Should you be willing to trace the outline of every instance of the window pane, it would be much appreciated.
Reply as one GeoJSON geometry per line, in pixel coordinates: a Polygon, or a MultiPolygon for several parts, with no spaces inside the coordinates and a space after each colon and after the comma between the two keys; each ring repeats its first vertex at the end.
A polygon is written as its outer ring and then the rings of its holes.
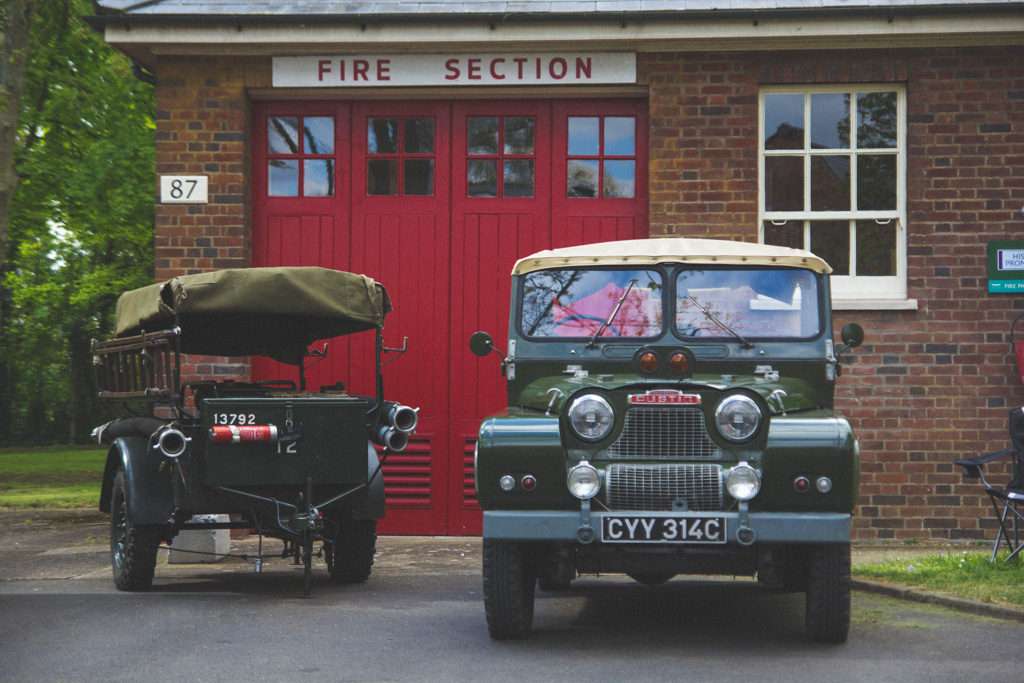
{"type": "Polygon", "coordinates": [[[507,117],[504,122],[504,153],[509,154],[534,154],[534,119],[529,117],[507,117]]]}
{"type": "Polygon", "coordinates": [[[298,117],[268,117],[268,148],[271,153],[298,153],[298,117]]]}
{"type": "Polygon", "coordinates": [[[896,210],[896,155],[858,155],[857,182],[857,209],[862,210],[896,210]]]}
{"type": "Polygon", "coordinates": [[[398,195],[398,161],[393,159],[372,159],[367,161],[367,191],[369,195],[398,195]]]}
{"type": "Polygon", "coordinates": [[[815,211],[833,210],[842,211],[847,211],[851,209],[850,196],[850,160],[848,156],[812,156],[811,161],[811,209],[815,211]]]}
{"type": "Polygon", "coordinates": [[[498,119],[494,117],[470,117],[468,124],[468,136],[467,145],[469,154],[498,154],[498,119]]]}
{"type": "Polygon", "coordinates": [[[497,197],[497,161],[484,159],[476,160],[470,159],[468,163],[467,172],[467,184],[469,195],[473,197],[497,197]]]}
{"type": "Polygon", "coordinates": [[[606,117],[604,121],[604,155],[633,155],[635,151],[635,117],[606,117]]]}
{"type": "Polygon", "coordinates": [[[604,162],[603,193],[604,197],[631,198],[635,196],[635,160],[610,160],[604,162]]]}
{"type": "Polygon", "coordinates": [[[811,148],[848,148],[850,144],[850,128],[849,113],[850,95],[846,93],[827,93],[823,94],[813,94],[811,100],[811,148]]]}
{"type": "Polygon", "coordinates": [[[765,149],[803,149],[803,107],[804,97],[800,94],[767,94],[764,99],[764,141],[765,149]]]}
{"type": "Polygon", "coordinates": [[[425,118],[416,118],[405,121],[405,133],[404,148],[406,153],[432,153],[434,149],[435,124],[433,119],[425,118]]]}
{"type": "Polygon", "coordinates": [[[334,160],[328,159],[304,159],[303,186],[303,196],[334,196],[334,160]]]}
{"type": "Polygon", "coordinates": [[[398,145],[397,141],[398,133],[398,122],[394,119],[381,119],[371,118],[368,122],[368,151],[371,153],[394,153],[398,151],[398,145]]]}
{"type": "Polygon", "coordinates": [[[897,140],[896,109],[896,92],[881,92],[879,93],[858,93],[857,102],[858,132],[858,148],[896,148],[897,140]]]}
{"type": "Polygon", "coordinates": [[[334,122],[333,117],[305,117],[303,121],[304,133],[304,152],[308,154],[332,154],[334,150],[334,122]]]}
{"type": "Polygon", "coordinates": [[[856,272],[858,276],[892,276],[896,274],[896,221],[891,221],[887,224],[879,224],[874,221],[858,221],[856,225],[857,263],[856,272]]]}
{"type": "Polygon", "coordinates": [[[268,163],[268,195],[273,196],[298,196],[298,160],[271,159],[268,163]]]}
{"type": "Polygon", "coordinates": [[[849,223],[845,221],[817,221],[811,223],[811,241],[810,250],[829,263],[833,270],[833,275],[849,275],[849,254],[850,250],[849,233],[849,223]]]}
{"type": "Polygon", "coordinates": [[[599,155],[599,117],[568,117],[568,154],[573,155],[599,155]]]}
{"type": "Polygon", "coordinates": [[[524,159],[504,160],[504,169],[503,191],[505,197],[534,197],[534,161],[524,159]]]}
{"type": "Polygon", "coordinates": [[[567,193],[569,197],[596,197],[598,181],[598,162],[594,160],[582,160],[570,159],[568,164],[567,193]]]}
{"type": "Polygon", "coordinates": [[[434,183],[434,159],[405,159],[404,164],[404,195],[432,195],[434,183]]]}
{"type": "Polygon", "coordinates": [[[785,221],[780,226],[770,221],[765,221],[764,226],[764,243],[772,245],[781,246],[797,249],[803,249],[803,221],[785,221]]]}
{"type": "Polygon", "coordinates": [[[765,157],[765,210],[770,211],[803,211],[803,157],[765,157]]]}

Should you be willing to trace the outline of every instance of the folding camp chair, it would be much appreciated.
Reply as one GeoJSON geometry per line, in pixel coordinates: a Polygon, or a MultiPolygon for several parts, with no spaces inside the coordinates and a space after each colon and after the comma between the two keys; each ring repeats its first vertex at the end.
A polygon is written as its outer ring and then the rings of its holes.
{"type": "Polygon", "coordinates": [[[956,460],[955,464],[964,468],[964,477],[969,478],[980,478],[992,505],[999,524],[999,529],[993,545],[991,561],[995,561],[1001,546],[1004,542],[1010,552],[1006,560],[1011,560],[1024,550],[1024,545],[1021,541],[1022,523],[1024,519],[1024,406],[1011,410],[1009,416],[1010,448],[968,459],[956,460]],[[984,474],[984,465],[1002,459],[1011,459],[1013,464],[1012,477],[1003,488],[988,481],[984,474]]]}

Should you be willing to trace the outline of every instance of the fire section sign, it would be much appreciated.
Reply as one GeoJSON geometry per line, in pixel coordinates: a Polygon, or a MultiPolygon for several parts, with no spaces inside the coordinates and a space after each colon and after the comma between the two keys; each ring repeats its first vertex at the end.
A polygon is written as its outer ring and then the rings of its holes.
{"type": "Polygon", "coordinates": [[[988,243],[988,293],[1011,293],[1024,295],[1024,240],[1002,240],[988,243]]]}
{"type": "Polygon", "coordinates": [[[407,54],[275,57],[273,61],[273,87],[348,87],[505,85],[620,84],[636,82],[636,53],[574,53],[510,54],[407,54]]]}

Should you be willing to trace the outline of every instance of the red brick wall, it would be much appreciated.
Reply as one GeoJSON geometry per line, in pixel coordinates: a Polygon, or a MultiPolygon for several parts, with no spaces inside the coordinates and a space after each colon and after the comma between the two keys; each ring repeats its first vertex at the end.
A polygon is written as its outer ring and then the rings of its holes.
{"type": "Polygon", "coordinates": [[[711,55],[667,54],[641,56],[641,72],[650,88],[650,216],[652,233],[757,240],[757,93],[760,85],[889,82],[906,84],[908,107],[908,296],[919,301],[918,311],[839,312],[835,330],[853,319],[865,327],[868,342],[851,354],[837,393],[837,403],[853,424],[862,444],[862,496],[856,527],[860,539],[971,539],[991,536],[991,514],[977,484],[965,483],[950,463],[959,456],[1006,447],[1007,409],[1024,403],[1024,388],[1014,379],[1007,332],[1013,318],[1024,313],[1024,297],[986,294],[985,243],[992,239],[1024,238],[1024,48],[755,53],[711,55]]]}

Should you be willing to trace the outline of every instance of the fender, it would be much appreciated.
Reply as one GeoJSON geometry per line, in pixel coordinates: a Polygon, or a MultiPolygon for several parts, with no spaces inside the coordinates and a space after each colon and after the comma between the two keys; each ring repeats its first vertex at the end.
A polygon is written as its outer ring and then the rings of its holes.
{"type": "Polygon", "coordinates": [[[379,465],[379,460],[376,450],[371,443],[367,445],[367,466],[368,488],[364,496],[357,496],[361,499],[353,505],[353,519],[381,519],[385,513],[385,496],[383,470],[378,471],[379,465]]]}
{"type": "Polygon", "coordinates": [[[137,436],[124,436],[116,439],[108,452],[103,478],[99,507],[102,512],[110,512],[113,480],[118,469],[123,469],[127,488],[128,519],[135,525],[159,525],[166,524],[174,509],[173,489],[168,475],[160,469],[163,459],[150,449],[150,439],[137,436]]]}

